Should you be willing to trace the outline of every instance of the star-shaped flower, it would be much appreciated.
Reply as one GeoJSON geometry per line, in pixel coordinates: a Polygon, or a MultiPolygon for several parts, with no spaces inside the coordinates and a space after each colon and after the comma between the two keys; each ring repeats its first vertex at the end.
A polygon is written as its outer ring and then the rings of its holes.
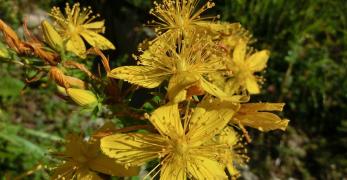
{"type": "Polygon", "coordinates": [[[169,40],[173,40],[183,35],[187,32],[192,31],[204,31],[204,27],[199,25],[201,23],[205,23],[207,19],[211,19],[214,17],[206,17],[202,18],[201,14],[207,10],[215,6],[215,4],[211,1],[209,1],[199,8],[197,6],[200,0],[163,0],[161,4],[155,3],[155,7],[149,12],[157,18],[157,20],[152,22],[156,29],[155,29],[158,34],[162,34],[165,36],[159,36],[169,40]]]}
{"type": "Polygon", "coordinates": [[[244,41],[239,41],[238,45],[235,48],[233,52],[231,64],[230,62],[229,67],[233,74],[233,78],[228,84],[230,89],[236,90],[240,88],[245,89],[251,94],[256,94],[260,93],[260,89],[258,83],[258,78],[254,74],[255,72],[259,72],[263,70],[266,66],[266,64],[270,54],[270,52],[266,50],[259,51],[252,54],[251,55],[247,54],[247,43],[244,41]]]}
{"type": "Polygon", "coordinates": [[[65,16],[58,7],[53,7],[50,14],[54,19],[58,25],[57,29],[66,42],[66,49],[72,52],[81,57],[84,57],[86,52],[86,47],[82,38],[83,37],[92,47],[96,47],[102,50],[111,49],[115,49],[115,46],[111,42],[98,33],[104,33],[105,29],[104,25],[104,21],[93,21],[99,16],[91,16],[92,12],[90,7],[81,9],[79,3],[75,3],[72,8],[67,3],[65,9],[65,16]]]}
{"type": "MultiPolygon", "coordinates": [[[[230,150],[230,146],[225,142],[214,140],[215,135],[221,132],[235,112],[238,106],[230,102],[214,99],[211,103],[210,100],[202,101],[194,110],[191,114],[186,114],[183,118],[183,124],[181,118],[177,104],[168,104],[155,110],[149,119],[156,129],[160,134],[142,133],[115,134],[101,139],[101,148],[104,153],[112,158],[128,167],[141,165],[152,159],[160,158],[160,175],[161,179],[185,179],[188,177],[194,179],[226,179],[227,177],[224,171],[226,164],[223,164],[225,155],[230,150]]],[[[148,174],[155,176],[159,173],[158,169],[159,165],[148,174]]]]}
{"type": "Polygon", "coordinates": [[[178,40],[176,44],[164,41],[157,41],[139,57],[139,66],[123,66],[114,69],[107,75],[114,78],[122,79],[131,83],[148,88],[153,88],[157,87],[165,80],[169,80],[168,91],[168,95],[169,99],[178,102],[184,100],[186,97],[186,91],[189,87],[196,86],[210,94],[226,100],[235,100],[235,97],[230,97],[217,87],[205,79],[205,76],[214,72],[225,71],[226,69],[224,56],[216,44],[206,37],[201,37],[198,35],[191,34],[191,35],[182,40],[178,40]]]}
{"type": "Polygon", "coordinates": [[[99,146],[100,142],[96,140],[90,141],[85,141],[82,137],[77,135],[71,134],[66,137],[67,142],[65,147],[65,151],[61,153],[57,153],[56,155],[64,160],[64,162],[55,168],[51,179],[76,179],[80,180],[85,179],[102,179],[98,174],[98,172],[115,176],[128,176],[137,175],[138,169],[136,168],[126,169],[121,165],[117,163],[112,159],[103,154],[100,150],[99,146]]]}

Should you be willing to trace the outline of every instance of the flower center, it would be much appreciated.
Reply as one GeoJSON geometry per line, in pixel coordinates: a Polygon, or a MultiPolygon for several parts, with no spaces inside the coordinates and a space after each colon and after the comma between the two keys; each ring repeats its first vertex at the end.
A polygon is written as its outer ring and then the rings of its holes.
{"type": "Polygon", "coordinates": [[[79,27],[71,23],[69,23],[68,26],[68,33],[69,31],[70,35],[77,34],[79,33],[79,29],[81,29],[79,27]]]}
{"type": "Polygon", "coordinates": [[[178,23],[178,28],[183,31],[184,30],[186,29],[187,24],[187,20],[184,16],[183,18],[180,14],[180,16],[178,16],[177,25],[178,23]]]}
{"type": "Polygon", "coordinates": [[[185,61],[180,59],[177,61],[176,67],[177,65],[177,70],[178,72],[182,72],[187,70],[187,66],[185,61]]]}
{"type": "Polygon", "coordinates": [[[176,143],[175,145],[174,143],[174,148],[173,146],[175,152],[177,155],[182,157],[186,156],[189,150],[189,146],[186,140],[184,139],[186,138],[181,138],[183,139],[178,139],[176,143]]]}

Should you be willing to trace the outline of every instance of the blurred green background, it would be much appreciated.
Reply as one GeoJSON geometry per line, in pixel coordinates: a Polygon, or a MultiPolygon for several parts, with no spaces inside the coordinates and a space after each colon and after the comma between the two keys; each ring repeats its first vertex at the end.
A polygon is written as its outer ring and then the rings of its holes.
{"type": "MultiPolygon", "coordinates": [[[[206,14],[221,14],[221,21],[238,22],[252,32],[256,41],[252,45],[258,49],[268,49],[272,51],[267,70],[263,74],[267,80],[263,86],[262,94],[254,97],[252,101],[286,102],[286,106],[282,116],[291,120],[287,132],[274,131],[267,133],[261,133],[255,130],[249,130],[254,142],[248,146],[248,153],[251,158],[249,166],[243,170],[243,179],[342,179],[347,176],[347,28],[347,1],[341,0],[215,0],[217,6],[206,14]]],[[[5,63],[0,62],[0,177],[6,175],[14,175],[37,170],[26,179],[38,179],[49,178],[46,170],[40,169],[39,164],[53,161],[48,154],[54,150],[61,148],[61,140],[67,132],[88,132],[100,123],[100,119],[90,116],[75,106],[65,103],[55,95],[53,86],[36,83],[30,84],[26,88],[25,79],[27,72],[18,66],[5,63]]],[[[84,6],[90,6],[106,20],[106,35],[117,47],[116,52],[107,52],[113,66],[134,63],[130,55],[136,52],[138,42],[151,36],[153,32],[142,25],[152,18],[148,12],[152,6],[151,0],[89,0],[80,2],[84,6]]],[[[64,7],[66,2],[72,3],[77,1],[45,0],[0,0],[0,18],[20,32],[24,17],[29,17],[31,27],[37,26],[39,21],[53,5],[64,7]]],[[[141,106],[147,100],[145,96],[134,102],[134,106],[141,106]]],[[[142,96],[148,91],[140,90],[134,96],[142,96]]]]}

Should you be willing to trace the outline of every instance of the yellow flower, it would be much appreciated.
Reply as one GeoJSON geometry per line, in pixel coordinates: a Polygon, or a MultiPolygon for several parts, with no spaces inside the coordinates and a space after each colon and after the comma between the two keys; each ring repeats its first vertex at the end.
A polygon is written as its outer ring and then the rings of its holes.
{"type": "Polygon", "coordinates": [[[92,91],[82,89],[72,88],[68,88],[67,87],[66,92],[71,98],[71,99],[79,105],[83,107],[94,107],[97,105],[98,101],[97,97],[95,95],[92,91]]]}
{"type": "Polygon", "coordinates": [[[72,52],[81,57],[84,57],[86,52],[86,48],[84,43],[82,37],[93,47],[96,47],[102,50],[111,49],[115,49],[115,46],[108,40],[104,37],[98,34],[100,33],[104,33],[105,29],[104,25],[104,21],[94,21],[97,16],[91,16],[92,12],[90,7],[81,9],[79,3],[75,3],[71,9],[68,3],[65,8],[65,16],[58,7],[53,7],[50,14],[55,20],[57,22],[58,26],[57,30],[62,36],[66,42],[66,49],[72,52]]]}
{"type": "Polygon", "coordinates": [[[266,50],[259,51],[249,56],[246,52],[247,45],[245,41],[240,41],[238,45],[234,49],[232,61],[229,67],[235,77],[229,82],[230,89],[236,90],[241,87],[247,90],[251,94],[256,94],[260,93],[260,89],[258,83],[257,84],[258,78],[253,74],[256,72],[262,71],[266,66],[267,61],[269,57],[270,52],[266,50]]]}
{"type": "Polygon", "coordinates": [[[122,165],[118,164],[112,159],[108,157],[101,152],[99,147],[100,145],[99,141],[84,141],[82,137],[77,135],[68,135],[66,139],[67,141],[64,153],[57,153],[56,155],[64,160],[62,164],[55,168],[51,179],[76,179],[80,180],[85,179],[103,179],[97,175],[97,172],[107,174],[114,176],[133,176],[138,174],[138,168],[125,169],[122,165]]]}
{"type": "Polygon", "coordinates": [[[207,35],[212,37],[213,40],[218,42],[221,48],[229,52],[230,50],[234,49],[238,42],[242,40],[243,41],[247,42],[251,40],[252,36],[246,29],[242,27],[240,23],[217,22],[209,22],[205,21],[207,22],[200,22],[199,25],[202,29],[203,28],[207,35]]]}
{"type": "Polygon", "coordinates": [[[236,167],[234,166],[236,165],[240,166],[245,164],[245,161],[249,161],[247,160],[249,159],[247,155],[245,155],[246,151],[245,147],[241,144],[241,137],[236,133],[234,129],[228,126],[223,129],[223,130],[217,137],[218,142],[223,144],[227,144],[229,148],[229,151],[226,151],[224,155],[223,161],[230,175],[231,175],[236,178],[240,175],[240,174],[236,167]]]}
{"type": "Polygon", "coordinates": [[[204,76],[210,73],[226,70],[225,60],[217,46],[207,38],[192,34],[181,41],[178,41],[178,45],[176,45],[166,41],[157,41],[139,57],[139,66],[125,66],[114,69],[107,76],[115,78],[122,79],[131,83],[148,88],[153,88],[157,87],[165,80],[169,80],[168,91],[169,99],[177,102],[186,99],[186,93],[184,90],[192,86],[198,86],[205,91],[212,95],[225,99],[235,99],[234,97],[230,97],[222,91],[205,79],[204,76]]]}
{"type": "Polygon", "coordinates": [[[268,131],[278,129],[285,130],[289,122],[290,121],[285,119],[283,120],[275,114],[268,112],[262,112],[265,111],[282,111],[284,106],[284,103],[245,103],[247,104],[242,104],[240,109],[239,110],[232,119],[231,122],[235,124],[239,124],[252,127],[257,129],[261,131],[268,131]]]}
{"type": "MultiPolygon", "coordinates": [[[[224,171],[224,161],[220,158],[224,157],[226,151],[229,151],[229,146],[225,143],[220,143],[213,140],[216,134],[221,132],[235,112],[234,109],[238,107],[233,103],[225,101],[221,101],[214,99],[212,102],[208,98],[197,106],[192,113],[186,114],[182,124],[177,104],[168,104],[155,110],[149,119],[156,129],[158,130],[159,134],[132,133],[124,134],[115,134],[101,139],[101,148],[104,153],[110,157],[115,158],[118,162],[127,166],[138,166],[144,164],[148,161],[156,158],[160,158],[160,177],[165,180],[174,179],[185,179],[188,177],[191,179],[226,179],[227,177],[224,171]]],[[[147,176],[151,175],[156,176],[159,172],[157,165],[147,176]]]]}
{"type": "Polygon", "coordinates": [[[156,17],[157,21],[152,22],[156,28],[156,32],[163,35],[171,40],[182,36],[185,32],[194,30],[195,31],[199,30],[203,27],[199,27],[199,23],[203,23],[207,19],[213,19],[211,18],[201,18],[201,14],[208,9],[212,8],[215,4],[213,2],[209,1],[201,7],[197,8],[199,0],[163,0],[162,4],[155,3],[154,9],[151,9],[150,13],[156,17]]]}

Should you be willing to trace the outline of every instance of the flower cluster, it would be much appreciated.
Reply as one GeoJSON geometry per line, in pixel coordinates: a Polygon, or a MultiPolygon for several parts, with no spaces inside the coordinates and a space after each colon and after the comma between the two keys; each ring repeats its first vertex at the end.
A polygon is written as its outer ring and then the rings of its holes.
{"type": "Polygon", "coordinates": [[[247,47],[252,38],[247,31],[238,24],[232,24],[219,22],[213,17],[204,18],[200,15],[208,9],[213,7],[214,3],[209,1],[199,9],[197,6],[199,1],[195,0],[163,0],[162,4],[155,3],[155,7],[150,11],[158,20],[152,22],[158,37],[148,43],[148,47],[139,49],[142,53],[136,59],[139,65],[133,66],[123,66],[111,70],[108,76],[119,79],[147,88],[155,88],[166,84],[168,102],[154,111],[148,119],[159,133],[139,133],[115,134],[101,138],[101,148],[106,155],[129,167],[142,165],[152,159],[159,158],[160,162],[147,176],[154,177],[160,173],[160,179],[227,179],[226,168],[233,177],[238,176],[237,166],[243,164],[246,158],[244,154],[240,153],[240,137],[234,127],[238,127],[244,131],[246,137],[250,140],[244,126],[256,128],[261,131],[266,131],[278,129],[285,130],[289,120],[283,120],[276,115],[268,111],[282,111],[284,104],[280,103],[249,103],[250,95],[260,93],[261,78],[254,74],[265,69],[269,54],[269,50],[255,51],[247,47]]]}
{"type": "MultiPolygon", "coordinates": [[[[76,135],[67,135],[65,152],[54,154],[64,160],[54,170],[52,178],[57,179],[101,179],[100,173],[115,176],[130,176],[137,175],[141,166],[145,166],[149,161],[158,160],[155,167],[145,174],[143,178],[178,179],[222,179],[235,178],[240,175],[238,168],[246,164],[248,160],[246,153],[245,141],[252,142],[245,127],[255,128],[263,132],[274,130],[285,130],[289,121],[278,116],[272,111],[282,111],[284,103],[250,103],[252,95],[261,93],[261,84],[264,80],[258,73],[265,69],[270,54],[268,50],[257,51],[250,47],[252,35],[238,23],[219,22],[217,16],[204,17],[203,13],[216,5],[211,0],[200,6],[200,0],[164,0],[160,3],[154,3],[154,8],[149,12],[156,18],[148,24],[154,28],[156,37],[141,44],[138,56],[133,55],[138,65],[110,68],[109,61],[100,50],[116,49],[111,42],[101,35],[105,30],[104,21],[95,21],[99,15],[92,15],[91,8],[81,8],[79,4],[71,6],[67,4],[64,12],[55,6],[50,14],[55,24],[45,20],[41,25],[44,37],[42,42],[34,37],[25,26],[27,41],[22,41],[10,27],[0,20],[0,30],[8,48],[0,47],[0,57],[11,59],[15,62],[22,57],[38,58],[43,61],[26,61],[21,63],[35,71],[41,76],[47,74],[57,87],[59,95],[85,108],[99,111],[107,107],[116,117],[127,116],[134,120],[146,120],[140,124],[120,128],[111,123],[107,123],[88,138],[76,135]],[[134,85],[146,88],[158,93],[164,93],[158,104],[150,114],[134,112],[125,101],[130,92],[134,91],[134,85]],[[94,55],[99,56],[107,77],[103,78],[99,70],[89,70],[90,65],[86,59],[95,58],[94,55]],[[121,81],[126,81],[133,85],[128,89],[120,88],[121,81]],[[112,108],[118,106],[118,111],[112,108]]],[[[28,83],[41,78],[33,77],[28,83]]]]}

